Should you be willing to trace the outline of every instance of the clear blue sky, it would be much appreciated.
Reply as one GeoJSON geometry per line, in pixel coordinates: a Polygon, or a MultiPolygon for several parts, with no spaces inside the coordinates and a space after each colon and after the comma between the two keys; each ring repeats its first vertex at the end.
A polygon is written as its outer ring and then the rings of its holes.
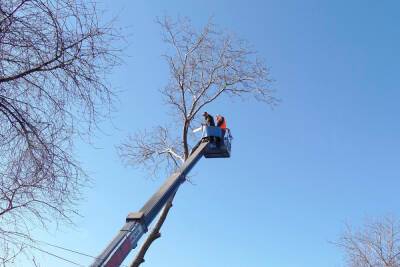
{"type": "MultiPolygon", "coordinates": [[[[198,26],[204,25],[209,16],[214,16],[214,22],[248,40],[267,62],[275,81],[273,86],[282,102],[275,110],[253,101],[230,104],[225,100],[209,108],[209,113],[224,113],[234,134],[233,157],[228,160],[203,160],[194,168],[196,186],[185,184],[178,193],[174,206],[162,230],[162,238],[156,241],[148,253],[144,267],[172,266],[177,267],[300,267],[343,266],[341,251],[328,242],[335,240],[344,228],[345,221],[359,226],[367,216],[398,215],[399,191],[400,132],[399,113],[400,21],[398,1],[284,1],[273,0],[259,1],[176,1],[143,1],[113,0],[99,5],[110,14],[119,14],[118,26],[130,27],[125,62],[111,77],[112,84],[121,91],[113,123],[105,122],[103,128],[106,134],[98,133],[94,141],[95,147],[78,141],[76,154],[93,180],[94,186],[86,191],[86,199],[81,206],[82,218],[77,218],[75,228],[61,228],[48,234],[40,234],[39,238],[96,256],[120,229],[128,212],[137,210],[165,179],[150,180],[142,173],[123,166],[117,156],[115,148],[127,134],[165,122],[167,109],[163,105],[157,90],[167,83],[168,70],[160,55],[165,49],[155,17],[165,14],[187,16],[198,26]]],[[[43,262],[42,266],[73,266],[48,256],[38,256],[43,262]]],[[[88,265],[92,260],[52,249],[57,254],[88,265]]]]}

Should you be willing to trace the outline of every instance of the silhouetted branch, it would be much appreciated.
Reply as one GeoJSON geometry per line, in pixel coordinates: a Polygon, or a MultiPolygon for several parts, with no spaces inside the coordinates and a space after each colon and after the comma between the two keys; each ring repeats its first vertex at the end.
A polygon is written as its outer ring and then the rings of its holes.
{"type": "MultiPolygon", "coordinates": [[[[0,238],[2,233],[29,233],[29,228],[36,223],[44,227],[50,223],[69,222],[77,212],[76,205],[80,198],[80,190],[87,182],[87,178],[73,156],[73,134],[89,134],[100,116],[106,115],[111,106],[112,92],[104,77],[119,62],[118,49],[113,48],[112,43],[120,38],[111,25],[99,25],[95,4],[80,0],[5,0],[0,2],[0,191],[0,238]]],[[[2,242],[1,246],[4,262],[19,250],[18,246],[2,242]]]]}
{"type": "Polygon", "coordinates": [[[400,222],[389,215],[379,220],[373,220],[366,222],[362,228],[356,231],[355,231],[347,224],[346,230],[335,244],[343,249],[346,255],[347,261],[347,266],[354,267],[374,267],[378,266],[393,267],[400,266],[400,222]]]}

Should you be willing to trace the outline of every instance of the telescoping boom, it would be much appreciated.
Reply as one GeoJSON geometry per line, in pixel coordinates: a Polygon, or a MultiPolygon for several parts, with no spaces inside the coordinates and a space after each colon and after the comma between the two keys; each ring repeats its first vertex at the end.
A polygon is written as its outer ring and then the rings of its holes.
{"type": "Polygon", "coordinates": [[[220,128],[216,127],[203,127],[203,136],[197,147],[178,171],[171,175],[155,194],[154,194],[138,212],[128,214],[125,224],[114,238],[97,258],[91,267],[115,267],[120,266],[131,250],[135,248],[139,240],[147,231],[148,227],[170,198],[175,194],[179,187],[185,180],[186,176],[203,155],[208,158],[223,158],[230,157],[231,147],[231,137],[229,129],[219,144],[217,144],[215,139],[223,136],[220,128]]]}

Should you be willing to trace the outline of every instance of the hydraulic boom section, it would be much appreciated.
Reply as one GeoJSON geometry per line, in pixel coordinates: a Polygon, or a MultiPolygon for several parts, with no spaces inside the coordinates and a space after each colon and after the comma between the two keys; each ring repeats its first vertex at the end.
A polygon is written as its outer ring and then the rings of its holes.
{"type": "Polygon", "coordinates": [[[90,267],[115,267],[120,266],[131,250],[135,248],[139,240],[147,231],[148,227],[156,216],[171,197],[175,194],[179,187],[185,180],[186,176],[199,160],[202,156],[215,158],[219,157],[221,158],[230,157],[231,141],[230,131],[228,137],[222,135],[222,132],[215,127],[204,127],[203,132],[203,137],[189,157],[178,171],[171,175],[155,194],[149,199],[139,212],[129,213],[127,217],[124,225],[114,238],[90,267]],[[216,144],[218,139],[220,143],[216,144]]]}
{"type": "Polygon", "coordinates": [[[147,228],[171,196],[176,192],[178,188],[185,180],[186,176],[202,156],[210,141],[206,141],[201,143],[197,149],[189,157],[179,171],[171,175],[161,187],[147,202],[137,213],[132,213],[128,214],[125,224],[107,247],[97,258],[91,267],[115,267],[119,266],[130,252],[133,249],[137,246],[137,243],[143,234],[147,232],[147,228]]]}

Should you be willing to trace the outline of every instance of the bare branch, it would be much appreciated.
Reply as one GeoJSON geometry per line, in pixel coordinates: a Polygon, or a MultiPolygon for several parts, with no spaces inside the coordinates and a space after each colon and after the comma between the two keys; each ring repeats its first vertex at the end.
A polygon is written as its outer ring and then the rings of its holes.
{"type": "MultiPolygon", "coordinates": [[[[94,4],[81,0],[7,0],[0,3],[0,155],[0,238],[7,233],[29,234],[31,226],[38,225],[46,228],[53,223],[71,223],[73,218],[77,213],[77,204],[81,197],[81,187],[87,185],[88,179],[73,155],[73,138],[75,134],[90,134],[98,119],[107,115],[107,110],[111,108],[113,94],[105,79],[110,69],[120,62],[117,49],[113,48],[113,42],[121,38],[111,25],[99,25],[97,10],[94,4]]],[[[0,256],[4,262],[19,253],[21,247],[17,245],[5,244],[0,247],[0,256]]]]}
{"type": "Polygon", "coordinates": [[[176,159],[182,162],[184,158],[179,151],[179,141],[171,139],[169,130],[165,127],[160,126],[150,131],[139,132],[127,138],[128,139],[116,148],[122,161],[127,165],[142,169],[149,173],[150,177],[156,177],[162,174],[168,174],[179,166],[175,160],[176,159]]]}
{"type": "Polygon", "coordinates": [[[334,243],[343,249],[346,255],[348,266],[353,267],[374,267],[379,266],[392,267],[396,267],[400,266],[400,223],[392,217],[387,216],[379,220],[371,220],[365,223],[363,227],[359,230],[355,232],[349,225],[338,241],[334,243]]]}

